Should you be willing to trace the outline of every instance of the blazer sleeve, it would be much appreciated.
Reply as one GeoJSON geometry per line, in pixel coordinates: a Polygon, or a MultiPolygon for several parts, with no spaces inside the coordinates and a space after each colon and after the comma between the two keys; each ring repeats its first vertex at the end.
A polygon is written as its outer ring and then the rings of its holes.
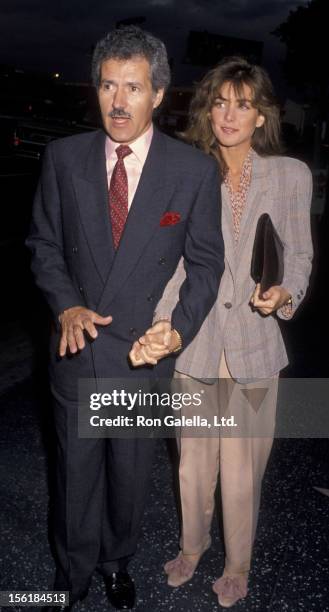
{"type": "Polygon", "coordinates": [[[297,162],[298,166],[294,173],[294,183],[287,202],[286,219],[284,233],[282,237],[284,245],[284,275],[282,286],[288,290],[292,297],[292,306],[290,312],[284,308],[277,311],[278,318],[287,319],[292,317],[303,300],[305,296],[309,281],[312,265],[313,251],[310,222],[310,213],[312,194],[312,176],[308,167],[303,162],[297,162]]]}
{"type": "Polygon", "coordinates": [[[221,215],[221,198],[217,163],[214,161],[210,166],[202,182],[196,197],[195,202],[188,221],[183,255],[156,308],[154,320],[171,317],[172,326],[182,334],[183,349],[190,343],[199,330],[217,297],[220,280],[224,269],[224,247],[220,223],[221,215]]]}
{"type": "Polygon", "coordinates": [[[55,322],[58,323],[58,316],[64,309],[81,304],[81,297],[75,289],[69,275],[64,257],[63,240],[62,215],[59,188],[52,151],[52,145],[48,145],[44,154],[42,170],[34,202],[30,232],[25,244],[32,253],[31,267],[37,285],[43,293],[55,318],[55,322]]]}
{"type": "Polygon", "coordinates": [[[162,296],[157,305],[154,313],[153,322],[154,323],[161,320],[171,320],[172,313],[179,299],[179,293],[181,286],[186,279],[186,275],[183,256],[181,257],[174,274],[166,286],[162,296]]]}

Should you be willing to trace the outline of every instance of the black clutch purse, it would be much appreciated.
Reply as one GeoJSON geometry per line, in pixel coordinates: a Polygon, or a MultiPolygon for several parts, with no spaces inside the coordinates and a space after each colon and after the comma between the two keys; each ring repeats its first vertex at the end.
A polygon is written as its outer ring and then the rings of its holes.
{"type": "Polygon", "coordinates": [[[274,285],[281,285],[283,279],[284,269],[284,248],[281,240],[276,230],[268,213],[265,213],[260,216],[257,224],[252,254],[251,267],[251,276],[256,283],[260,283],[260,295],[274,285]]]}

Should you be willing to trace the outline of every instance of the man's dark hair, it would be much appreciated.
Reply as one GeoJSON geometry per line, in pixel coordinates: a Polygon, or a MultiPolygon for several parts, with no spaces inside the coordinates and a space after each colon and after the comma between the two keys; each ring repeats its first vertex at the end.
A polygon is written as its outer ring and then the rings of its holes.
{"type": "Polygon", "coordinates": [[[92,82],[97,89],[100,85],[101,73],[101,66],[104,61],[111,59],[126,60],[130,59],[134,56],[144,57],[150,63],[152,89],[156,92],[160,89],[167,89],[170,82],[170,69],[166,49],[164,43],[158,38],[136,26],[124,26],[110,32],[102,39],[97,44],[94,51],[92,61],[92,82]]]}

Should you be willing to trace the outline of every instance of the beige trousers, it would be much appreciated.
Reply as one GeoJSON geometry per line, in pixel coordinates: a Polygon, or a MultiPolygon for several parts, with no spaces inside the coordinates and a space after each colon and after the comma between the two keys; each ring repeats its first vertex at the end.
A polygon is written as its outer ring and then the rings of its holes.
{"type": "MultiPolygon", "coordinates": [[[[201,554],[209,542],[211,524],[215,506],[214,495],[219,474],[221,491],[225,552],[225,571],[236,573],[244,572],[250,569],[251,556],[257,523],[260,500],[262,480],[272,445],[275,423],[278,376],[267,381],[267,392],[263,402],[259,400],[265,393],[259,388],[265,386],[256,383],[241,385],[232,381],[224,355],[220,365],[219,379],[230,379],[231,387],[226,404],[222,409],[229,415],[233,414],[238,422],[243,421],[242,432],[243,437],[227,437],[231,433],[225,432],[215,437],[186,437],[186,432],[178,441],[180,454],[179,477],[182,515],[181,548],[185,554],[201,554]],[[264,437],[255,437],[254,431],[266,433],[264,437]]],[[[212,402],[220,403],[223,394],[219,389],[220,384],[226,385],[227,380],[211,386],[212,402]]],[[[181,378],[180,383],[184,385],[184,378],[190,384],[191,379],[177,372],[175,378],[181,378]]]]}

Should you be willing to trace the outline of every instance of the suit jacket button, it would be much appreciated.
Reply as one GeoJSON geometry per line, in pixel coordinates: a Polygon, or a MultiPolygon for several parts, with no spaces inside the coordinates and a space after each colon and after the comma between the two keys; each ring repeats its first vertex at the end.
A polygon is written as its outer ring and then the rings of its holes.
{"type": "Polygon", "coordinates": [[[154,299],[153,294],[152,296],[151,294],[147,296],[147,300],[150,302],[152,302],[154,299]]]}
{"type": "Polygon", "coordinates": [[[72,251],[73,253],[77,253],[78,251],[78,249],[75,245],[73,248],[72,246],[72,251]]]}
{"type": "Polygon", "coordinates": [[[136,328],[131,327],[129,331],[131,335],[135,336],[137,331],[136,328]]]}
{"type": "Polygon", "coordinates": [[[225,303],[224,304],[225,308],[230,309],[232,307],[232,303],[231,302],[227,302],[225,303]]]}
{"type": "Polygon", "coordinates": [[[160,257],[159,261],[158,259],[158,264],[163,265],[166,263],[166,259],[164,257],[160,257]]]}
{"type": "Polygon", "coordinates": [[[83,293],[84,291],[82,286],[79,286],[79,289],[80,293],[83,293]]]}

